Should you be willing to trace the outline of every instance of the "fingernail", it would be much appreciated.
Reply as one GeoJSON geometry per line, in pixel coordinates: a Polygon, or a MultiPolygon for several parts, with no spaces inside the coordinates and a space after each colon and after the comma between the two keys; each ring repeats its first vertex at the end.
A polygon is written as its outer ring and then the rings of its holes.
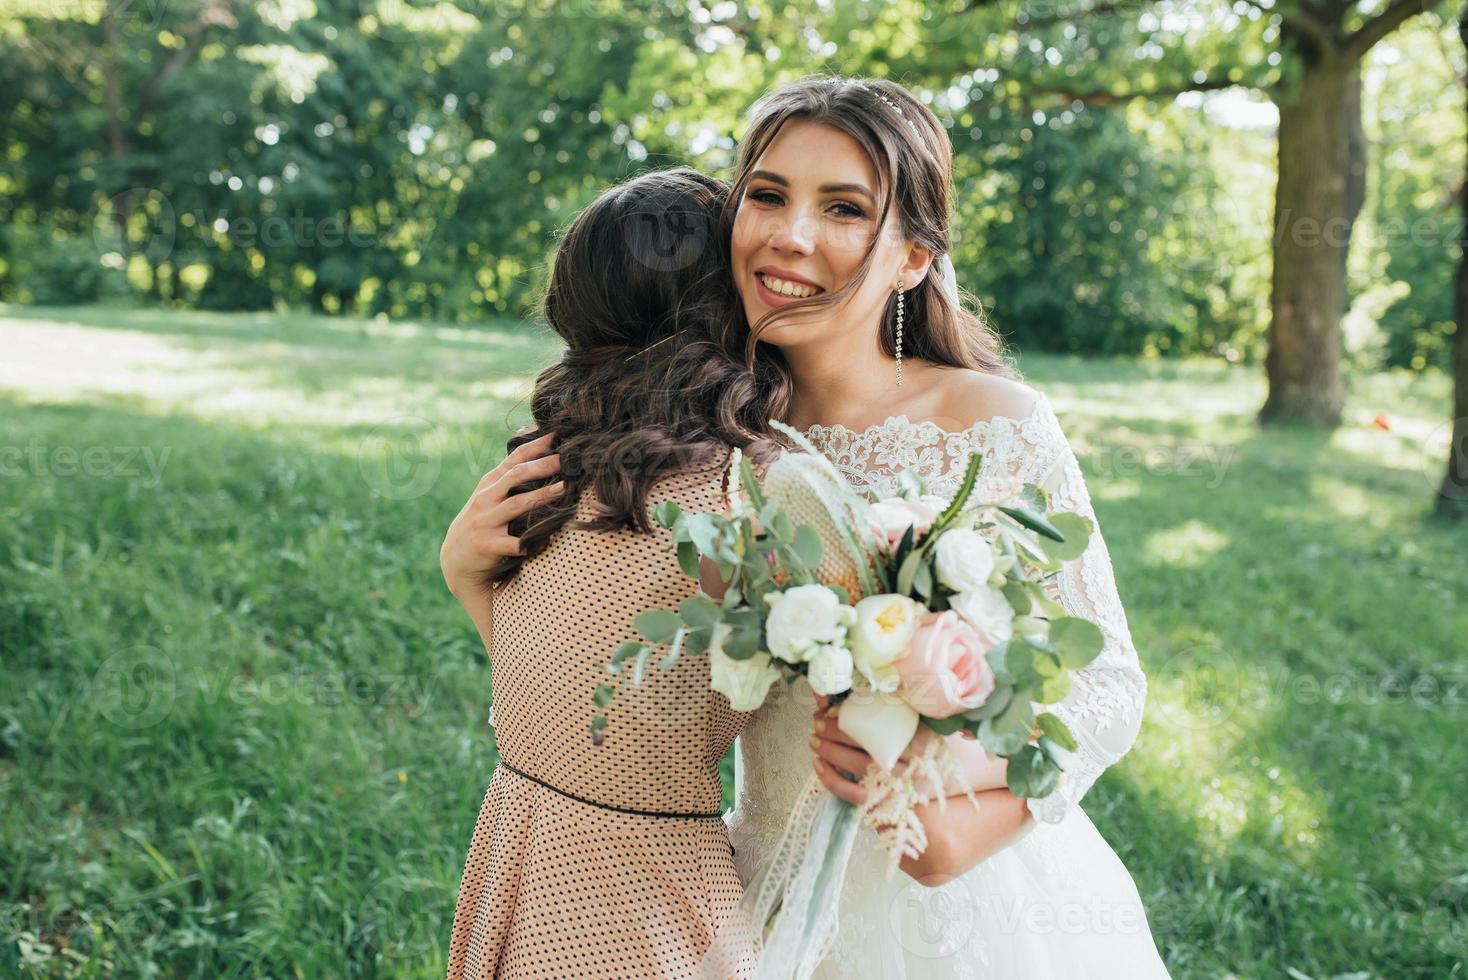
{"type": "Polygon", "coordinates": [[[813,735],[808,740],[809,744],[812,749],[818,749],[820,745],[820,739],[813,735]]]}

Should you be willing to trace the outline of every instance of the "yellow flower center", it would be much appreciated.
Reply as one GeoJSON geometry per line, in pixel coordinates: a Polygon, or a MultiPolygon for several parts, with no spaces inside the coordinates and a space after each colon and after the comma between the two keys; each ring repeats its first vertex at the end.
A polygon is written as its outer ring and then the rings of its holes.
{"type": "Polygon", "coordinates": [[[906,620],[905,610],[901,603],[893,603],[887,607],[875,618],[875,622],[881,631],[885,633],[891,633],[898,629],[906,620]]]}

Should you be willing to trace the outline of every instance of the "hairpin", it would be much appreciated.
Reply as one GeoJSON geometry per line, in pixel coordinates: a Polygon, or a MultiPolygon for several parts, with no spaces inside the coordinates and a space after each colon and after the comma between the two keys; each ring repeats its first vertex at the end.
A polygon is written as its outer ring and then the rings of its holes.
{"type": "Polygon", "coordinates": [[[624,363],[644,354],[669,340],[673,339],[682,331],[675,331],[674,333],[638,351],[624,358],[624,363]]]}
{"type": "Polygon", "coordinates": [[[896,112],[904,121],[915,136],[921,139],[921,135],[915,123],[907,116],[900,105],[879,90],[860,80],[856,85],[872,93],[880,100],[896,112]]]}

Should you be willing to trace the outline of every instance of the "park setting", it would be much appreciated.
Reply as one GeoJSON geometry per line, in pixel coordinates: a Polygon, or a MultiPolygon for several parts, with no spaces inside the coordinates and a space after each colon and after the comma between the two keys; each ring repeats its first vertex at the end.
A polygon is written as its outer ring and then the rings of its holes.
{"type": "Polygon", "coordinates": [[[538,308],[559,231],[605,188],[642,172],[684,165],[727,179],[748,107],[769,88],[820,71],[888,78],[915,92],[943,122],[954,149],[953,266],[969,301],[1000,333],[1025,382],[1049,396],[1085,473],[1149,689],[1138,742],[1088,793],[1084,808],[1133,876],[1171,976],[1358,980],[1468,976],[1468,777],[1461,737],[1468,720],[1468,274],[1462,269],[1468,161],[1468,32],[1461,3],[1323,0],[832,2],[791,3],[409,0],[14,0],[0,5],[0,977],[442,977],[466,844],[497,757],[485,644],[445,587],[438,556],[447,525],[529,416],[534,379],[562,352],[538,308]]]}

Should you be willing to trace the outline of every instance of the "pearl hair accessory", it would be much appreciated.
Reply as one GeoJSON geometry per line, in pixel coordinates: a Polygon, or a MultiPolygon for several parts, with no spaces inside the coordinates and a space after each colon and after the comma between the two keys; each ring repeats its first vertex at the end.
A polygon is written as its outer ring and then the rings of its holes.
{"type": "Polygon", "coordinates": [[[915,137],[921,139],[921,134],[916,124],[907,116],[900,105],[879,90],[863,82],[858,82],[859,87],[874,94],[877,98],[897,113],[907,125],[915,137]]]}

